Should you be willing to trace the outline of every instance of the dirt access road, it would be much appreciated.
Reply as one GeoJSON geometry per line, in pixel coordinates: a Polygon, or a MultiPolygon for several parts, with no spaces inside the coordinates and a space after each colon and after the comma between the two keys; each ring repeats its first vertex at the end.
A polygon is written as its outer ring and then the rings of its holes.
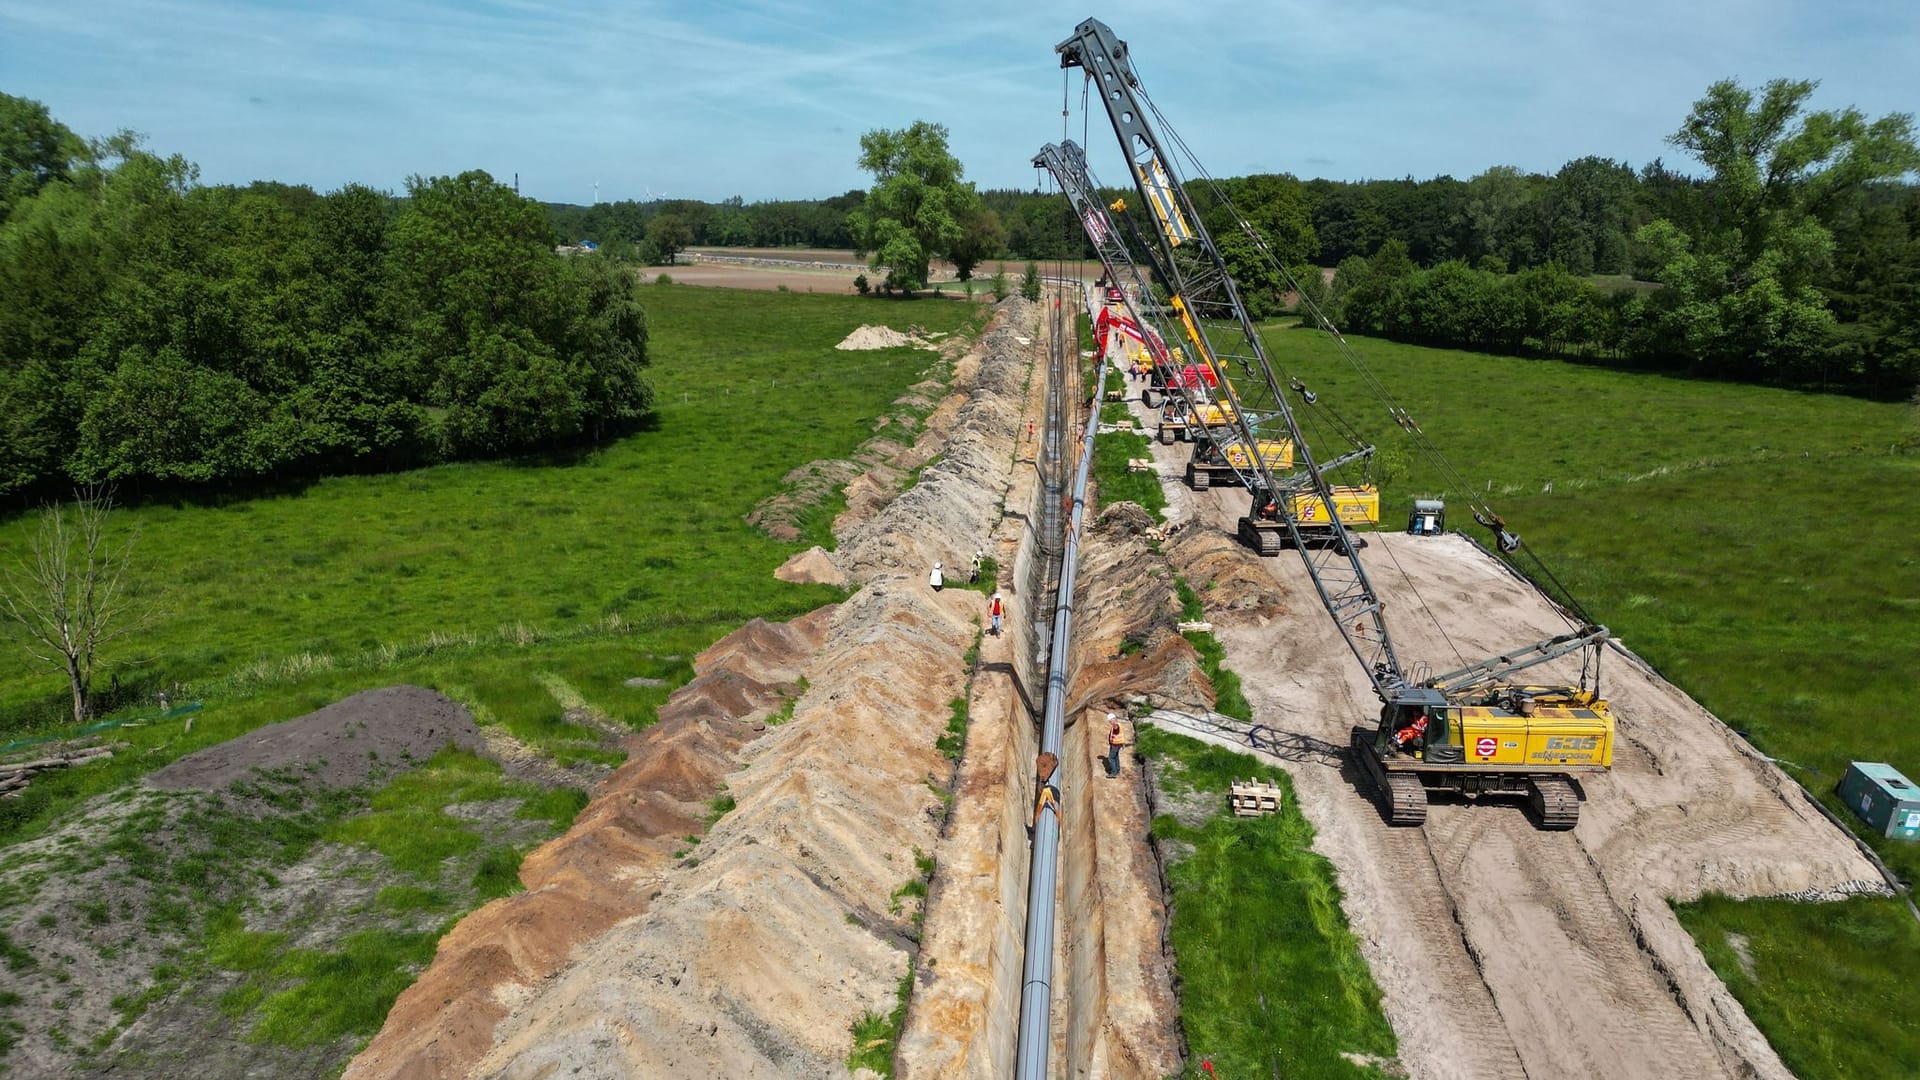
{"type": "MultiPolygon", "coordinates": [[[[1291,772],[1303,810],[1319,832],[1314,846],[1337,866],[1345,909],[1380,986],[1407,1065],[1415,1077],[1790,1077],[1789,1072],[1709,968],[1667,904],[1703,894],[1836,896],[1884,889],[1873,869],[1794,785],[1710,714],[1623,649],[1607,651],[1603,687],[1620,720],[1615,769],[1586,783],[1581,824],[1573,833],[1539,833],[1518,803],[1436,802],[1423,829],[1390,829],[1358,788],[1343,751],[1351,726],[1377,717],[1377,700],[1352,654],[1319,604],[1301,561],[1291,552],[1261,562],[1285,612],[1269,620],[1215,612],[1216,631],[1260,721],[1280,733],[1276,760],[1291,772]]],[[[1440,671],[1561,631],[1566,624],[1543,597],[1465,539],[1374,534],[1363,553],[1403,661],[1428,660],[1440,671]]],[[[1247,499],[1237,488],[1197,495],[1168,480],[1175,514],[1230,533],[1247,499]]],[[[1164,476],[1181,476],[1188,447],[1154,445],[1164,476]]],[[[1537,681],[1573,681],[1578,669],[1561,664],[1543,670],[1537,681]]]]}
{"type": "MultiPolygon", "coordinates": [[[[674,283],[751,290],[856,294],[855,278],[865,273],[876,284],[884,275],[873,272],[850,251],[827,249],[731,248],[704,247],[685,250],[676,266],[646,268],[639,276],[645,284],[666,273],[674,283]]],[[[960,299],[966,289],[951,264],[937,260],[930,265],[931,285],[939,285],[944,293],[960,299]]],[[[976,270],[974,288],[978,300],[991,300],[986,282],[993,269],[976,270]]]]}

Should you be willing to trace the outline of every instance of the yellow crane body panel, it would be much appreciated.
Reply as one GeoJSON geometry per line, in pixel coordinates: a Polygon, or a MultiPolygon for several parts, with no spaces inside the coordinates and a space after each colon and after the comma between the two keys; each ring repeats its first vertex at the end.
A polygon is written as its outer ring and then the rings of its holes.
{"type": "Polygon", "coordinates": [[[1538,705],[1528,717],[1497,706],[1461,706],[1456,719],[1467,765],[1501,765],[1556,769],[1607,769],[1613,762],[1614,721],[1604,702],[1590,704],[1538,705]]]}
{"type": "Polygon", "coordinates": [[[1201,426],[1213,427],[1231,425],[1234,421],[1234,411],[1232,405],[1226,402],[1203,404],[1196,410],[1194,418],[1201,426]]]}
{"type": "MultiPolygon", "coordinates": [[[[1259,456],[1270,472],[1290,470],[1294,463],[1294,446],[1291,440],[1261,440],[1258,444],[1259,456]]],[[[1252,461],[1244,442],[1233,442],[1226,447],[1224,456],[1228,464],[1237,469],[1251,468],[1252,461]]]]}
{"type": "MultiPolygon", "coordinates": [[[[1377,487],[1365,485],[1361,486],[1336,486],[1332,488],[1336,511],[1342,524],[1350,526],[1379,523],[1379,493],[1377,487]]],[[[1325,504],[1317,493],[1308,491],[1295,493],[1289,496],[1289,514],[1302,526],[1326,526],[1328,522],[1325,504]]]]}

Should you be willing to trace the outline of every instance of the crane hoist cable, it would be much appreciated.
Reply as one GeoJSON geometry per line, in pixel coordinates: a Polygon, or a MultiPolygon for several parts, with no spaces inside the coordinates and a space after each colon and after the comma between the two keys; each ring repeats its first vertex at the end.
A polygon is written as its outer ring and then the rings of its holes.
{"type": "MultiPolygon", "coordinates": [[[[1494,533],[1498,550],[1511,557],[1524,553],[1532,567],[1551,584],[1565,610],[1558,613],[1569,626],[1595,622],[1582,603],[1533,546],[1523,544],[1520,537],[1508,529],[1505,519],[1475,493],[1475,489],[1431,440],[1409,411],[1377,376],[1315,301],[1301,288],[1299,280],[1275,254],[1260,233],[1205,168],[1150,98],[1143,97],[1144,101],[1173,146],[1177,147],[1198,179],[1227,212],[1271,268],[1277,270],[1286,286],[1294,290],[1314,323],[1332,335],[1340,355],[1384,405],[1389,419],[1408,436],[1416,451],[1440,472],[1444,483],[1463,497],[1474,520],[1494,533]]],[[[1133,69],[1138,80],[1137,62],[1133,69]]]]}

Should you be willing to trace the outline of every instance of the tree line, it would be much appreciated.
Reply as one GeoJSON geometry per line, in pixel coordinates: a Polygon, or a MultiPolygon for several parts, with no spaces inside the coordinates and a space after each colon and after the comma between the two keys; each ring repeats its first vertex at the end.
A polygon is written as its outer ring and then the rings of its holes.
{"type": "Polygon", "coordinates": [[[1545,251],[1547,258],[1522,259],[1518,274],[1497,249],[1472,259],[1429,244],[1424,264],[1407,238],[1390,237],[1365,258],[1350,252],[1340,262],[1325,306],[1347,328],[1409,340],[1488,349],[1596,357],[1710,376],[1896,397],[1911,395],[1920,379],[1920,189],[1907,179],[1920,164],[1910,117],[1898,114],[1870,121],[1855,110],[1804,112],[1813,82],[1777,80],[1752,90],[1727,80],[1714,84],[1668,141],[1700,161],[1708,175],[1683,184],[1662,169],[1643,170],[1645,203],[1615,198],[1572,200],[1592,213],[1561,218],[1573,256],[1555,239],[1541,248],[1522,232],[1516,253],[1545,251]],[[1597,287],[1583,272],[1587,251],[1605,253],[1604,271],[1624,266],[1621,278],[1597,287]]]}
{"type": "MultiPolygon", "coordinates": [[[[1306,294],[1346,329],[1433,344],[1585,357],[1712,376],[1894,396],[1913,393],[1920,373],[1920,187],[1910,181],[1917,161],[1911,118],[1901,114],[1870,120],[1855,109],[1808,111],[1813,82],[1779,79],[1754,89],[1726,80],[1711,86],[1668,142],[1700,166],[1696,175],[1655,160],[1639,168],[1593,155],[1575,159],[1549,176],[1498,165],[1475,176],[1345,182],[1267,174],[1189,183],[1188,190],[1257,318],[1278,315],[1306,294]],[[1330,288],[1323,287],[1321,268],[1339,268],[1330,288]]],[[[557,230],[569,237],[610,236],[643,258],[660,258],[660,246],[648,247],[648,227],[665,216],[685,244],[850,247],[873,235],[861,214],[872,196],[858,191],[816,202],[628,202],[599,207],[548,207],[557,230]]],[[[937,252],[967,270],[987,260],[1090,259],[1093,253],[1063,197],[1045,192],[988,190],[944,216],[937,252]]]]}
{"type": "Polygon", "coordinates": [[[191,162],[150,152],[130,133],[84,142],[34,101],[0,94],[0,492],[50,491],[98,483],[187,485],[418,464],[515,452],[598,437],[631,427],[649,413],[645,321],[627,274],[612,260],[560,257],[544,210],[481,172],[410,180],[401,197],[353,184],[323,195],[306,187],[264,182],[242,187],[201,185],[191,162]]]}

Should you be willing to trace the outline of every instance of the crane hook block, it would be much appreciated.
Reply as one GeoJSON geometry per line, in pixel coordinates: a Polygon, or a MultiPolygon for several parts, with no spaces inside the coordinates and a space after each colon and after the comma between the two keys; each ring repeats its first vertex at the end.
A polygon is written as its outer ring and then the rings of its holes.
{"type": "Polygon", "coordinates": [[[1511,554],[1519,549],[1522,543],[1519,535],[1503,530],[1498,530],[1497,539],[1498,548],[1503,552],[1511,554]]]}

